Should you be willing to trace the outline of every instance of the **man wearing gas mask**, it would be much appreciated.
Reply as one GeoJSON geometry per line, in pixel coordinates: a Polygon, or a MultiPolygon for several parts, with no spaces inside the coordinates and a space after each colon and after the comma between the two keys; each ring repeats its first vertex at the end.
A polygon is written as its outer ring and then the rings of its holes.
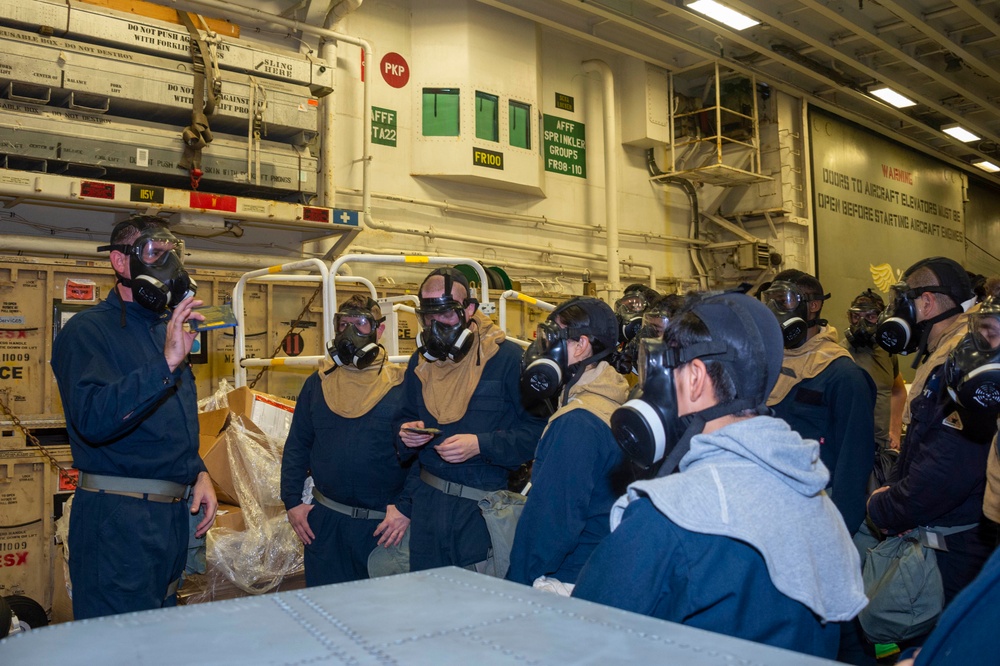
{"type": "Polygon", "coordinates": [[[187,358],[197,333],[185,329],[185,320],[205,318],[193,309],[203,303],[193,298],[196,286],[183,267],[182,245],[156,216],[133,216],[113,227],[109,244],[98,249],[108,251],[118,282],[104,301],[70,318],[55,339],[51,363],[61,395],[74,463],[80,474],[72,508],[68,540],[75,620],[176,605],[176,589],[187,558],[191,514],[205,513],[194,529],[201,538],[213,524],[217,503],[211,480],[199,455],[196,385],[187,358]]]}
{"type": "Polygon", "coordinates": [[[469,567],[486,562],[491,548],[490,534],[478,503],[493,491],[506,489],[508,473],[530,460],[545,421],[528,414],[520,397],[520,349],[487,317],[480,313],[464,274],[451,267],[432,270],[419,289],[417,352],[410,358],[404,382],[404,401],[398,430],[403,462],[416,457],[418,461],[407,482],[407,493],[412,499],[410,553],[411,571],[450,565],[469,567]]]}
{"type": "Polygon", "coordinates": [[[559,305],[537,328],[536,338],[522,357],[522,394],[527,402],[558,398],[558,406],[538,443],[532,470],[532,486],[514,538],[508,580],[553,590],[567,595],[592,550],[609,532],[609,513],[612,505],[631,479],[623,468],[624,455],[610,431],[611,414],[626,400],[628,382],[605,361],[617,345],[617,319],[609,306],[596,298],[575,297],[559,305]]]}
{"type": "Polygon", "coordinates": [[[778,272],[769,288],[762,293],[762,300],[780,324],[784,343],[782,371],[767,401],[777,417],[782,419],[805,438],[819,440],[821,457],[830,474],[829,494],[853,534],[864,521],[868,479],[872,471],[875,458],[874,414],[876,389],[871,377],[854,362],[847,350],[840,346],[836,329],[821,317],[823,301],[829,297],[816,277],[795,269],[778,272]]]}
{"type": "Polygon", "coordinates": [[[648,337],[661,338],[671,316],[680,309],[684,302],[684,297],[677,294],[666,294],[655,298],[641,314],[641,326],[632,338],[623,344],[617,354],[613,354],[610,361],[617,371],[627,376],[630,384],[634,384],[634,379],[637,374],[638,349],[640,340],[648,337]]]}
{"type": "Polygon", "coordinates": [[[744,294],[725,293],[694,297],[671,321],[662,341],[644,339],[638,393],[612,416],[612,427],[619,444],[642,466],[663,460],[659,478],[633,483],[611,510],[612,532],[596,549],[579,576],[573,596],[728,635],[830,658],[837,654],[841,623],[855,617],[865,604],[859,558],[840,515],[824,491],[830,475],[819,457],[819,443],[804,438],[770,414],[765,402],[782,366],[782,333],[773,315],[758,301],[744,294]]]}
{"type": "Polygon", "coordinates": [[[281,471],[281,497],[287,511],[289,522],[304,544],[306,586],[315,586],[363,579],[381,572],[369,562],[382,562],[386,548],[405,560],[405,551],[397,553],[409,524],[409,502],[401,497],[407,470],[399,464],[395,447],[395,421],[402,403],[404,367],[386,361],[386,352],[379,342],[386,326],[379,305],[367,295],[354,295],[345,301],[334,316],[335,337],[326,345],[331,361],[307,379],[299,395],[283,453],[281,471]],[[302,502],[303,486],[309,474],[313,478],[312,503],[302,502]]]}
{"type": "Polygon", "coordinates": [[[636,283],[626,287],[621,298],[617,299],[614,305],[614,310],[618,320],[618,343],[617,352],[610,357],[609,361],[619,373],[627,375],[631,374],[634,361],[634,347],[632,343],[639,334],[643,326],[643,314],[660,295],[652,288],[636,283]]]}
{"type": "Polygon", "coordinates": [[[976,576],[996,544],[996,525],[982,515],[989,444],[996,431],[996,420],[977,406],[977,400],[991,400],[993,382],[979,382],[990,377],[989,363],[981,363],[995,345],[993,305],[985,306],[987,313],[971,309],[974,298],[967,272],[956,262],[940,256],[918,261],[903,274],[902,281],[891,289],[891,302],[879,320],[877,339],[890,352],[915,353],[918,366],[903,417],[908,426],[897,466],[886,485],[874,491],[867,504],[870,521],[884,533],[898,534],[919,528],[924,544],[935,548],[945,593],[946,604],[976,576]]]}
{"type": "Polygon", "coordinates": [[[902,421],[902,414],[907,394],[904,380],[899,371],[897,357],[889,353],[876,343],[876,330],[879,315],[886,309],[882,297],[868,288],[853,300],[847,313],[849,325],[841,345],[848,350],[855,362],[872,377],[877,390],[874,421],[876,442],[880,449],[899,449],[902,421]]]}
{"type": "MultiPolygon", "coordinates": [[[[996,628],[1000,622],[1000,550],[996,550],[983,567],[980,573],[955,599],[942,615],[914,660],[900,661],[898,665],[917,666],[954,666],[986,662],[996,648],[996,628]]],[[[1000,413],[1000,279],[986,280],[984,300],[977,314],[970,311],[968,333],[950,354],[944,370],[949,396],[978,418],[995,420],[1000,413]]],[[[985,513],[991,520],[1000,521],[1000,504],[996,493],[1000,488],[991,489],[991,481],[1000,480],[1000,476],[992,477],[988,474],[985,513]]],[[[988,467],[1000,472],[1000,462],[997,458],[995,434],[988,467]]]]}

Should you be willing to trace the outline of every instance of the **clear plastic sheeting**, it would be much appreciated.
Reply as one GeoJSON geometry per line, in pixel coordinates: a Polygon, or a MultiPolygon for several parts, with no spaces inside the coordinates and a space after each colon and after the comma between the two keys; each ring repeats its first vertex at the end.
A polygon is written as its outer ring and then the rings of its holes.
{"type": "MultiPolygon", "coordinates": [[[[265,434],[245,415],[237,415],[234,409],[230,423],[222,434],[228,451],[229,466],[246,527],[242,531],[221,527],[210,529],[207,540],[207,571],[202,580],[187,580],[184,587],[192,586],[189,590],[182,590],[185,603],[197,603],[247,594],[260,594],[278,589],[285,578],[303,572],[303,545],[288,522],[280,494],[280,468],[284,442],[265,434]]],[[[217,392],[198,405],[202,411],[229,407],[227,398],[232,388],[224,381],[217,392]]]]}
{"type": "Polygon", "coordinates": [[[61,544],[62,548],[57,550],[61,555],[59,564],[54,566],[62,566],[63,572],[68,598],[72,600],[72,585],[69,568],[69,548],[68,537],[70,517],[74,496],[72,494],[64,503],[62,516],[55,521],[55,535],[56,543],[61,544]]]}
{"type": "Polygon", "coordinates": [[[212,394],[203,398],[198,401],[198,409],[199,413],[218,409],[229,408],[228,396],[234,388],[226,379],[221,379],[217,390],[212,394]]]}

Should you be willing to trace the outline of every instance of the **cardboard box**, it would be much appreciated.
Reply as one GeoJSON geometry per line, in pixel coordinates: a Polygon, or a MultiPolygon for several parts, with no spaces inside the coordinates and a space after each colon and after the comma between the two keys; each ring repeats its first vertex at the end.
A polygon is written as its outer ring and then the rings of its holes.
{"type": "Polygon", "coordinates": [[[207,412],[199,413],[199,452],[213,481],[218,501],[238,506],[234,482],[229,462],[228,445],[225,430],[229,425],[231,416],[228,409],[220,409],[207,412]]]}
{"type": "Polygon", "coordinates": [[[218,509],[213,527],[213,529],[218,528],[222,528],[231,529],[237,531],[244,531],[246,527],[242,510],[239,506],[219,503],[218,509]]]}
{"type": "Polygon", "coordinates": [[[283,441],[287,435],[294,409],[294,403],[274,396],[257,392],[243,386],[227,394],[228,408],[199,413],[200,436],[199,441],[199,451],[214,484],[218,500],[222,503],[238,506],[239,502],[229,460],[229,438],[226,433],[235,418],[244,417],[242,422],[248,430],[260,434],[265,434],[283,441]]]}
{"type": "Polygon", "coordinates": [[[282,441],[287,437],[290,426],[295,403],[272,395],[261,393],[245,387],[241,387],[230,392],[227,396],[229,408],[233,415],[247,417],[259,431],[282,441]]]}

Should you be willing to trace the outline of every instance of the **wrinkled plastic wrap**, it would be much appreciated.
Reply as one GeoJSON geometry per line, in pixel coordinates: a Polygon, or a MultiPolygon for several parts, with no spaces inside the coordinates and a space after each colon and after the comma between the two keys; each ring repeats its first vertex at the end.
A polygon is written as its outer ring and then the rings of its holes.
{"type": "Polygon", "coordinates": [[[198,413],[229,407],[228,396],[233,389],[232,385],[226,380],[220,380],[218,389],[212,394],[198,401],[198,413]]]}
{"type": "MultiPolygon", "coordinates": [[[[280,494],[280,468],[284,441],[261,433],[247,416],[234,416],[223,434],[228,451],[229,463],[246,527],[242,532],[220,526],[210,530],[207,539],[207,574],[200,580],[185,581],[186,604],[250,594],[258,594],[288,587],[281,584],[285,578],[303,572],[303,544],[288,522],[280,494]]],[[[226,396],[232,388],[223,381],[217,393],[198,404],[202,411],[228,407],[226,396]]]]}
{"type": "Polygon", "coordinates": [[[68,537],[70,516],[75,495],[71,495],[64,504],[62,516],[55,521],[55,535],[56,541],[63,547],[58,551],[62,554],[61,561],[68,598],[72,600],[72,586],[69,569],[69,548],[68,537]]]}

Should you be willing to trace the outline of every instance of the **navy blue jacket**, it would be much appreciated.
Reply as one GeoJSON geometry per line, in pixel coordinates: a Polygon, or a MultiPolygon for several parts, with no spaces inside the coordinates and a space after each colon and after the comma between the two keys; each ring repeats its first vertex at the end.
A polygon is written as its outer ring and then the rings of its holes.
{"type": "Polygon", "coordinates": [[[442,432],[418,450],[405,447],[397,436],[396,443],[403,462],[416,456],[420,464],[412,466],[405,493],[413,499],[410,548],[412,571],[448,565],[465,566],[485,559],[490,545],[489,533],[476,502],[448,495],[430,487],[419,479],[419,467],[443,479],[487,491],[506,489],[508,473],[531,459],[545,422],[527,412],[520,400],[520,347],[509,341],[504,341],[495,355],[487,361],[464,416],[455,423],[439,424],[424,405],[421,380],[414,374],[419,356],[416,352],[410,359],[403,383],[405,399],[396,430],[402,423],[421,420],[428,427],[440,428],[442,432]],[[480,453],[463,463],[455,464],[444,461],[433,447],[453,434],[478,435],[480,453]]]}
{"type": "Polygon", "coordinates": [[[525,507],[518,522],[507,579],[529,585],[542,574],[566,583],[575,583],[580,571],[597,544],[610,533],[610,508],[632,479],[623,477],[624,454],[612,435],[610,428],[595,415],[583,409],[573,409],[552,422],[539,442],[532,470],[532,485],[525,507]]]}
{"type": "Polygon", "coordinates": [[[156,314],[132,302],[125,303],[126,327],[121,326],[121,301],[116,291],[112,291],[104,302],[75,315],[63,326],[54,343],[51,363],[61,394],[75,467],[87,473],[166,480],[184,484],[192,483],[205,468],[198,452],[197,400],[194,376],[188,364],[184,362],[172,373],[163,357],[169,313],[156,314]]]}
{"type": "Polygon", "coordinates": [[[395,420],[403,398],[403,385],[393,386],[373,409],[360,418],[345,418],[334,413],[326,404],[319,373],[314,373],[305,382],[298,398],[289,434],[284,447],[281,470],[281,498],[287,510],[299,505],[305,479],[311,473],[316,486],[325,497],[350,506],[385,511],[386,505],[393,504],[405,515],[409,516],[409,502],[401,502],[400,494],[408,471],[400,465],[394,444],[396,436],[395,420]]]}
{"type": "Polygon", "coordinates": [[[622,609],[740,638],[832,659],[837,655],[840,632],[839,623],[823,624],[806,606],[782,594],[772,583],[765,561],[758,551],[747,544],[724,536],[700,534],[681,528],[655,508],[647,497],[629,503],[617,529],[598,545],[578,578],[573,596],[622,609]]]}
{"type": "Polygon", "coordinates": [[[865,503],[868,478],[873,469],[875,453],[874,416],[876,389],[871,377],[850,358],[842,357],[834,360],[816,377],[798,382],[784,399],[773,407],[776,416],[784,420],[804,438],[820,441],[820,458],[830,471],[831,479],[828,491],[832,500],[840,511],[851,534],[857,531],[865,517],[865,503]]]}
{"type": "Polygon", "coordinates": [[[991,557],[975,580],[945,610],[934,630],[923,646],[916,660],[916,666],[961,666],[989,663],[996,650],[996,631],[1000,624],[1000,549],[991,557]]]}
{"type": "Polygon", "coordinates": [[[874,524],[894,534],[921,526],[948,527],[983,523],[983,527],[945,537],[949,551],[936,553],[948,601],[974,578],[996,545],[991,523],[983,517],[986,465],[997,421],[989,417],[976,417],[958,412],[941,385],[942,366],[931,373],[922,394],[913,398],[910,405],[911,418],[898,462],[888,480],[889,490],[872,495],[868,503],[868,511],[874,524]],[[946,425],[957,421],[962,423],[962,429],[946,425]]]}

